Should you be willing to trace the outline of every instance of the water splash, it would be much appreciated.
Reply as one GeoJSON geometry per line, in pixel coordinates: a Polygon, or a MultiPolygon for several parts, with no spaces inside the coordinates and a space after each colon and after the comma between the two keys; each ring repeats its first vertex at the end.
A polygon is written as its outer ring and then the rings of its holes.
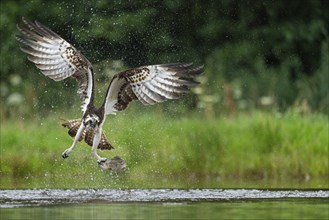
{"type": "Polygon", "coordinates": [[[0,208],[10,208],[26,206],[36,206],[62,204],[96,202],[94,201],[102,202],[177,202],[212,201],[224,201],[239,200],[262,199],[313,198],[329,198],[329,190],[319,190],[315,191],[307,190],[268,190],[246,189],[193,189],[189,190],[175,189],[131,189],[127,190],[113,189],[80,189],[76,190],[66,189],[30,189],[26,190],[0,190],[0,208]]]}

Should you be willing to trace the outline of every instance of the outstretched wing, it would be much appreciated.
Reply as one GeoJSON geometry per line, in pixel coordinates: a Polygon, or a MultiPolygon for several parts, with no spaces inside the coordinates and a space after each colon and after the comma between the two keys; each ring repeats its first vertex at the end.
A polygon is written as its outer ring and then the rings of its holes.
{"type": "Polygon", "coordinates": [[[91,64],[80,52],[54,32],[40,23],[36,21],[34,23],[22,17],[24,26],[17,25],[18,30],[25,36],[16,36],[17,40],[26,46],[21,48],[22,51],[28,54],[28,59],[35,64],[38,69],[40,69],[43,74],[56,81],[61,81],[71,76],[77,80],[79,88],[77,92],[80,96],[82,103],[82,110],[85,111],[88,104],[91,100],[93,95],[93,73],[91,64]]]}
{"type": "Polygon", "coordinates": [[[181,63],[177,63],[175,64],[166,64],[145,66],[124,71],[117,74],[113,77],[107,91],[106,98],[104,102],[105,112],[106,115],[111,114],[115,114],[116,111],[122,111],[127,108],[129,103],[134,100],[138,100],[145,105],[151,105],[162,102],[169,99],[178,99],[180,93],[187,93],[191,87],[197,86],[198,82],[194,81],[194,78],[203,72],[203,66],[193,67],[191,62],[187,64],[181,63]]]}

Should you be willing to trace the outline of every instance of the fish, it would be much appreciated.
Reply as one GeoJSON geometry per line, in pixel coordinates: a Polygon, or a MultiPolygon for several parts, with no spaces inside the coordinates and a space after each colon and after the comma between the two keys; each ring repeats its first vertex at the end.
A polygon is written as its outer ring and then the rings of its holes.
{"type": "Polygon", "coordinates": [[[126,164],[125,160],[118,156],[114,156],[116,157],[105,159],[107,160],[98,162],[98,167],[105,171],[113,171],[117,173],[122,172],[124,172],[126,169],[126,164]]]}

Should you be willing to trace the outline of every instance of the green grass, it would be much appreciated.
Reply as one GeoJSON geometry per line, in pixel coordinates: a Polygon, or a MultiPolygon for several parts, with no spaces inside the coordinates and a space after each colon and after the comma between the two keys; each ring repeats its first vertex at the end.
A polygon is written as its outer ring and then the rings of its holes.
{"type": "Polygon", "coordinates": [[[127,161],[128,169],[125,174],[115,175],[98,169],[96,161],[90,153],[91,148],[81,142],[67,160],[61,159],[61,153],[72,144],[72,139],[66,133],[66,129],[61,127],[58,118],[47,118],[43,120],[15,121],[4,121],[1,125],[1,133],[0,182],[2,188],[29,187],[74,187],[78,188],[91,187],[130,187],[134,188],[161,187],[255,187],[255,180],[258,187],[295,187],[303,181],[305,187],[329,187],[328,178],[328,117],[321,115],[302,115],[291,113],[283,115],[256,112],[251,114],[242,114],[234,118],[227,118],[223,117],[207,119],[196,116],[172,118],[158,114],[119,114],[115,117],[108,117],[104,129],[110,141],[116,148],[112,151],[100,151],[100,155],[108,158],[118,155],[127,161]],[[308,185],[307,181],[313,183],[308,185]]]}

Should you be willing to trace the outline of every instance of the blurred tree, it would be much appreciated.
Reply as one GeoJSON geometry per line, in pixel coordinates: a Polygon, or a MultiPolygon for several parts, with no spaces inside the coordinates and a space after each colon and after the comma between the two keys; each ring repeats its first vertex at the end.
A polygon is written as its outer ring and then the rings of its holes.
{"type": "MultiPolygon", "coordinates": [[[[328,42],[328,1],[323,0],[287,1],[194,0],[158,1],[112,1],[100,0],[96,1],[76,0],[58,2],[54,0],[10,1],[3,0],[1,4],[0,30],[1,36],[0,76],[1,82],[1,104],[5,103],[11,93],[24,93],[25,104],[33,107],[26,110],[35,109],[41,111],[73,104],[71,100],[62,98],[58,100],[52,99],[62,89],[63,96],[74,96],[75,84],[71,80],[64,84],[52,82],[39,74],[35,74],[36,70],[19,51],[19,46],[15,39],[16,29],[15,24],[20,22],[21,16],[25,16],[32,20],[38,20],[58,33],[65,39],[80,49],[92,63],[106,65],[105,60],[122,60],[126,66],[136,66],[148,64],[174,62],[186,62],[205,63],[207,81],[208,87],[202,91],[206,94],[218,96],[218,100],[224,100],[223,84],[233,88],[233,98],[246,104],[240,105],[250,108],[259,106],[261,97],[272,97],[277,106],[283,109],[291,106],[296,100],[305,98],[313,109],[328,110],[328,58],[327,54],[328,42]],[[12,74],[25,80],[19,86],[14,86],[9,83],[12,74]]],[[[224,103],[219,101],[219,108],[224,103]]],[[[103,77],[99,77],[106,80],[109,76],[103,77]]]]}

